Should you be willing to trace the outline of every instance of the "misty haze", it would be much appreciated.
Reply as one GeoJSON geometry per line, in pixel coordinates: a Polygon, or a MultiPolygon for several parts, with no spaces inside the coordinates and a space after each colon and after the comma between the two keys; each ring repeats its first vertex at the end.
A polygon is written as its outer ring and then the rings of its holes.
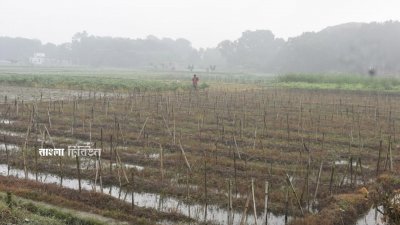
{"type": "Polygon", "coordinates": [[[272,32],[267,30],[244,31],[241,37],[236,40],[223,40],[215,48],[197,49],[193,48],[189,40],[183,39],[160,38],[150,35],[144,39],[115,38],[90,35],[85,31],[77,33],[73,36],[71,41],[57,45],[50,43],[43,44],[40,40],[21,38],[0,37],[0,63],[4,65],[39,66],[85,66],[105,68],[127,68],[170,71],[187,69],[194,70],[207,71],[210,65],[215,65],[218,71],[258,72],[271,73],[285,73],[289,72],[300,73],[344,73],[367,74],[370,68],[375,68],[380,74],[395,75],[400,74],[400,66],[397,62],[400,57],[400,46],[398,42],[400,38],[400,22],[389,21],[382,23],[350,23],[329,27],[317,32],[306,32],[299,36],[290,38],[286,41],[280,38],[276,38],[272,32]]]}
{"type": "Polygon", "coordinates": [[[120,224],[255,225],[400,225],[400,14],[398,1],[350,0],[327,1],[211,0],[134,0],[63,1],[57,0],[1,0],[0,9],[0,225],[115,225],[120,224]]]}

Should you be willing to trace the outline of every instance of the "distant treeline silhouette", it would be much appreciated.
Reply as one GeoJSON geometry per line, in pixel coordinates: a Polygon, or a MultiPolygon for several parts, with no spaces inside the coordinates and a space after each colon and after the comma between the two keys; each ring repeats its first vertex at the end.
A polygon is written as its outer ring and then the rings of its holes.
{"type": "Polygon", "coordinates": [[[193,48],[189,40],[182,39],[158,38],[154,36],[149,36],[144,39],[138,39],[103,37],[90,35],[86,32],[76,33],[70,42],[57,45],[50,43],[44,44],[37,40],[21,38],[0,37],[0,62],[14,64],[29,64],[29,59],[36,52],[44,52],[52,63],[59,61],[66,62],[71,65],[102,67],[143,68],[159,70],[197,70],[218,71],[222,70],[235,71],[247,71],[273,73],[286,73],[290,72],[303,73],[333,73],[337,72],[366,74],[373,68],[377,75],[382,74],[400,74],[400,66],[398,60],[400,56],[400,22],[394,21],[389,21],[382,23],[348,23],[326,28],[318,32],[307,32],[287,40],[276,38],[272,32],[268,30],[245,31],[239,39],[233,41],[223,40],[216,48],[198,49],[193,48]]]}

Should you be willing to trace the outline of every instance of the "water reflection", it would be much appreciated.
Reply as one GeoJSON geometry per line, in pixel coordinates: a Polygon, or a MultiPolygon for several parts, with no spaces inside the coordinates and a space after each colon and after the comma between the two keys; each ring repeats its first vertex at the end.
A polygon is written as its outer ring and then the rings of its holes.
{"type": "MultiPolygon", "coordinates": [[[[365,215],[357,221],[356,225],[385,225],[387,224],[383,222],[383,216],[375,209],[377,208],[371,208],[366,215],[365,215]]],[[[383,210],[382,207],[379,207],[380,210],[383,210]]]]}
{"type": "MultiPolygon", "coordinates": [[[[198,221],[203,221],[205,216],[205,206],[198,204],[187,204],[178,199],[171,197],[166,197],[159,194],[142,192],[143,193],[134,192],[133,197],[135,205],[142,207],[151,208],[164,212],[176,212],[190,217],[198,221]]],[[[208,205],[207,210],[207,220],[219,224],[227,224],[227,221],[229,212],[215,205],[208,205]]],[[[132,199],[132,192],[121,190],[118,186],[103,187],[103,193],[108,194],[114,197],[130,203],[132,199]]],[[[56,175],[48,173],[38,173],[38,181],[45,183],[49,183],[60,184],[60,177],[56,175]]],[[[77,190],[79,187],[79,183],[77,179],[64,178],[62,184],[63,187],[65,187],[77,190]]],[[[277,216],[269,212],[268,217],[269,224],[284,225],[284,216],[282,215],[277,216]]],[[[100,191],[100,185],[94,185],[94,181],[86,180],[81,180],[81,188],[87,190],[95,190],[100,191]]],[[[11,168],[8,174],[20,178],[25,177],[23,170],[11,168]]],[[[239,225],[242,216],[241,213],[235,212],[232,214],[233,220],[233,224],[239,225]]],[[[0,174],[5,175],[7,174],[7,164],[0,164],[0,174]]],[[[247,218],[247,224],[254,224],[254,215],[249,214],[247,218]]],[[[265,219],[265,214],[262,214],[257,218],[258,224],[262,224],[265,219]]],[[[33,172],[28,172],[28,179],[32,180],[36,180],[36,176],[33,172]]]]}

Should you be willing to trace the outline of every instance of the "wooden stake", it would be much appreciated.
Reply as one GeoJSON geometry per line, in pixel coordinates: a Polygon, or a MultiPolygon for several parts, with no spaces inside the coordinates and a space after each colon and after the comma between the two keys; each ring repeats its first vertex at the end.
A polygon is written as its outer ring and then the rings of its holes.
{"type": "Polygon", "coordinates": [[[241,157],[238,147],[237,142],[235,136],[233,136],[233,138],[235,146],[236,151],[239,158],[240,160],[241,158],[241,157]]]}
{"type": "Polygon", "coordinates": [[[143,125],[137,138],[137,140],[139,140],[142,134],[144,129],[145,129],[148,119],[148,117],[147,117],[143,125]]]}
{"type": "Polygon", "coordinates": [[[161,181],[163,184],[164,177],[163,158],[164,158],[162,145],[160,144],[159,143],[160,151],[160,169],[161,177],[161,181]]]}
{"type": "Polygon", "coordinates": [[[189,219],[191,217],[190,206],[189,202],[190,200],[190,189],[189,185],[190,173],[188,168],[186,171],[186,184],[187,194],[188,210],[188,215],[189,219]]]}
{"type": "Polygon", "coordinates": [[[248,195],[245,205],[241,220],[240,225],[245,225],[247,216],[247,213],[251,197],[250,193],[248,193],[248,195]]]}
{"type": "Polygon", "coordinates": [[[186,165],[190,172],[191,172],[191,168],[188,160],[187,159],[185,152],[181,144],[181,142],[179,139],[179,143],[182,155],[183,155],[186,165]]]}
{"type": "Polygon", "coordinates": [[[380,140],[380,143],[379,150],[377,163],[376,174],[377,177],[379,175],[380,165],[381,156],[382,146],[382,140],[380,140]]]}
{"type": "Polygon", "coordinates": [[[286,180],[290,186],[291,189],[296,199],[298,205],[301,211],[301,213],[304,217],[304,212],[299,199],[295,190],[292,183],[290,178],[288,174],[286,174],[286,180]]]}
{"type": "Polygon", "coordinates": [[[229,225],[233,224],[232,211],[232,199],[231,186],[232,182],[230,178],[228,181],[228,215],[227,224],[229,225]]]}
{"type": "Polygon", "coordinates": [[[285,202],[285,223],[286,225],[288,221],[289,205],[289,184],[288,182],[286,187],[285,202]]]}
{"type": "Polygon", "coordinates": [[[393,166],[392,151],[392,142],[390,139],[389,148],[389,170],[391,171],[393,170],[393,166]]]}
{"type": "Polygon", "coordinates": [[[110,140],[110,176],[112,173],[112,162],[113,148],[113,136],[111,133],[110,140]]]}
{"type": "Polygon", "coordinates": [[[255,225],[257,225],[257,219],[256,204],[255,197],[254,182],[254,178],[252,178],[251,183],[252,193],[253,209],[254,215],[255,225]]]}
{"type": "Polygon", "coordinates": [[[48,116],[49,128],[51,129],[52,126],[51,119],[49,110],[49,108],[47,112],[48,116]]]}
{"type": "MultiPolygon", "coordinates": [[[[27,165],[26,162],[26,153],[27,143],[29,139],[31,128],[31,123],[30,125],[29,123],[26,136],[24,144],[22,153],[23,155],[23,164],[25,176],[25,179],[28,179],[27,165]]],[[[33,121],[31,119],[30,123],[33,121]]],[[[32,116],[33,118],[33,113],[32,116]]]]}
{"type": "Polygon", "coordinates": [[[9,152],[7,146],[6,137],[4,134],[3,138],[6,152],[6,156],[7,168],[7,176],[9,176],[9,171],[10,167],[9,162],[9,152]]]}
{"type": "MultiPolygon", "coordinates": [[[[102,163],[100,155],[98,158],[99,162],[99,177],[100,185],[101,193],[103,193],[102,177],[102,163]]],[[[104,150],[103,145],[103,128],[101,128],[101,151],[103,151],[104,150]]]]}
{"type": "Polygon", "coordinates": [[[264,207],[265,221],[265,225],[269,224],[268,223],[268,204],[269,188],[269,183],[267,180],[265,183],[265,203],[264,207]]]}
{"type": "Polygon", "coordinates": [[[133,210],[135,206],[134,199],[134,173],[132,170],[131,175],[131,206],[132,210],[133,210]]]}
{"type": "Polygon", "coordinates": [[[80,165],[80,160],[78,155],[76,155],[76,162],[77,166],[78,180],[79,192],[81,192],[81,180],[80,165]]]}
{"type": "Polygon", "coordinates": [[[323,165],[323,161],[321,161],[320,168],[318,174],[316,188],[314,193],[313,204],[317,203],[316,202],[316,199],[318,191],[320,180],[320,178],[322,170],[323,165]]]}
{"type": "MultiPolygon", "coordinates": [[[[208,199],[207,194],[207,165],[206,154],[204,151],[204,187],[205,201],[205,205],[204,222],[208,221],[207,220],[207,210],[208,204],[207,197],[208,199]]],[[[190,171],[190,167],[187,161],[187,159],[186,161],[189,169],[190,171]]],[[[183,148],[180,149],[183,151],[183,148]]],[[[185,158],[186,159],[186,155],[185,158]]]]}

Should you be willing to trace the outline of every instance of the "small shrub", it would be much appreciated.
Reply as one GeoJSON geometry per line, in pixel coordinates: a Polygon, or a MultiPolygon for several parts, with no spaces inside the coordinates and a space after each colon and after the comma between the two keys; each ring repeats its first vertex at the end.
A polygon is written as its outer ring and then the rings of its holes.
{"type": "Polygon", "coordinates": [[[7,192],[6,201],[7,206],[11,209],[12,209],[13,205],[12,195],[11,192],[7,192]]]}
{"type": "Polygon", "coordinates": [[[203,83],[198,87],[201,89],[205,89],[210,87],[207,83],[203,83]]]}

